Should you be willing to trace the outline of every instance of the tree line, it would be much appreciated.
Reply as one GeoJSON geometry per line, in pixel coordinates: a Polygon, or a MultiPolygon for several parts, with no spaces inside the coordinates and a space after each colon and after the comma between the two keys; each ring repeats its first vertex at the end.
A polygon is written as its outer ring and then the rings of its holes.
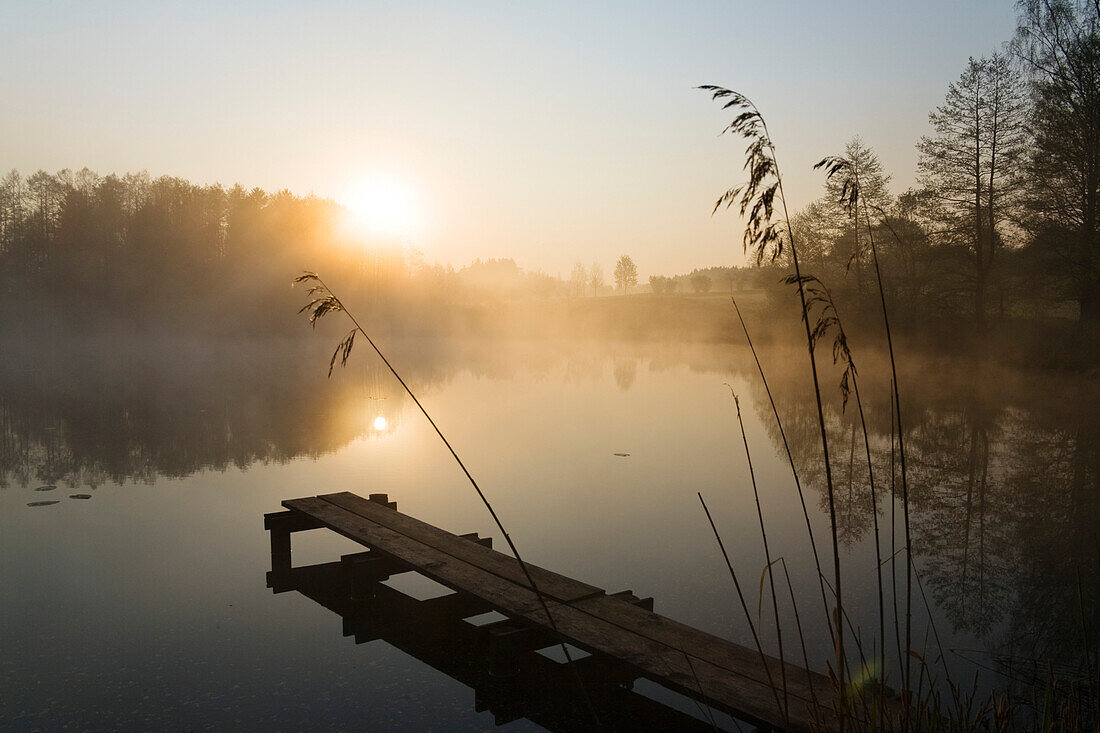
{"type": "MultiPolygon", "coordinates": [[[[252,334],[290,334],[302,331],[294,310],[301,298],[288,287],[292,278],[306,268],[324,272],[353,299],[368,305],[373,319],[414,330],[438,330],[479,321],[497,302],[519,298],[556,298],[602,291],[605,283],[598,262],[583,272],[581,292],[560,277],[520,268],[511,258],[479,260],[461,268],[426,263],[418,250],[367,237],[349,226],[347,212],[332,200],[240,186],[200,185],[169,175],[153,179],[147,172],[102,176],[86,168],[25,176],[13,170],[0,179],[0,315],[6,330],[23,323],[27,333],[43,333],[41,326],[122,330],[252,334]]],[[[615,278],[624,292],[637,283],[637,269],[627,255],[616,266],[615,278]]]]}
{"type": "MultiPolygon", "coordinates": [[[[227,333],[272,334],[301,332],[292,307],[300,300],[289,288],[290,278],[307,268],[325,272],[357,301],[366,301],[375,317],[415,329],[438,330],[461,320],[475,322],[502,300],[608,294],[599,262],[587,268],[579,264],[569,279],[521,268],[512,258],[477,260],[461,268],[426,263],[420,251],[365,237],[347,224],[347,212],[333,200],[240,186],[200,185],[172,176],[153,178],[146,172],[102,176],[86,168],[25,176],[13,170],[0,179],[0,315],[6,328],[22,323],[28,332],[43,332],[40,326],[227,333]]],[[[637,265],[625,254],[617,262],[613,277],[620,293],[637,286],[637,265]]]]}
{"type": "Polygon", "coordinates": [[[49,317],[76,327],[98,322],[141,329],[183,325],[230,331],[283,321],[280,311],[286,310],[289,277],[312,261],[333,262],[343,237],[335,224],[334,203],[313,197],[297,197],[284,190],[274,194],[242,187],[202,186],[174,177],[153,178],[145,173],[100,176],[86,169],[49,174],[41,170],[24,178],[15,170],[0,179],[0,282],[5,320],[38,322],[49,317]]]}
{"type": "MultiPolygon", "coordinates": [[[[856,137],[844,150],[873,221],[860,223],[845,202],[842,184],[827,180],[824,195],[791,218],[802,243],[807,268],[832,285],[839,301],[858,309],[872,298],[869,277],[872,239],[881,261],[894,311],[916,322],[926,317],[973,321],[979,329],[1018,317],[1060,317],[1100,326],[1100,5],[1066,0],[1026,0],[1020,4],[1019,32],[1004,52],[970,60],[929,118],[931,132],[920,140],[917,185],[895,196],[875,153],[856,137]]],[[[436,327],[461,316],[464,307],[512,297],[576,297],[609,293],[602,265],[577,262],[566,278],[521,270],[511,259],[478,261],[462,269],[426,264],[419,252],[369,241],[348,232],[341,207],[331,200],[239,186],[199,185],[174,177],[153,178],[146,173],[101,176],[86,169],[24,176],[13,170],[0,180],[0,314],[6,324],[51,319],[77,326],[91,322],[135,328],[180,328],[267,334],[297,329],[288,279],[305,268],[334,273],[346,288],[368,295],[372,310],[395,321],[436,327]]],[[[760,262],[756,273],[737,268],[711,268],[673,277],[653,275],[648,282],[653,293],[731,291],[760,284],[777,286],[786,262],[760,262]]],[[[638,287],[638,269],[630,255],[621,256],[611,275],[620,294],[638,287]]]]}
{"type": "Polygon", "coordinates": [[[1100,4],[1055,0],[1026,0],[1019,4],[1019,29],[1005,51],[969,61],[957,80],[948,86],[943,102],[929,114],[930,133],[919,140],[917,185],[894,197],[889,190],[889,179],[873,151],[857,137],[843,151],[871,214],[865,215],[848,205],[850,193],[839,180],[826,181],[824,194],[791,218],[805,268],[824,278],[851,306],[871,305],[872,244],[878,251],[895,311],[912,317],[970,318],[979,332],[1013,317],[1068,316],[1092,327],[1100,326],[1100,244],[1097,221],[1100,210],[1100,4]]]}

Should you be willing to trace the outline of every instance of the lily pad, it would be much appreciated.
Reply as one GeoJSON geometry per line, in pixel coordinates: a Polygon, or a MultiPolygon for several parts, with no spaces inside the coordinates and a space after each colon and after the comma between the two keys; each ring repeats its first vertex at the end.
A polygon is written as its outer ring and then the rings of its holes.
{"type": "Polygon", "coordinates": [[[79,499],[84,500],[92,498],[91,494],[74,494],[69,496],[70,499],[79,499]]]}
{"type": "Polygon", "coordinates": [[[34,490],[38,492],[42,492],[55,490],[58,487],[55,485],[45,485],[38,487],[34,490]]]}
{"type": "Polygon", "coordinates": [[[49,500],[47,501],[40,501],[30,502],[26,505],[29,507],[33,507],[54,505],[60,503],[58,500],[49,500]]]}

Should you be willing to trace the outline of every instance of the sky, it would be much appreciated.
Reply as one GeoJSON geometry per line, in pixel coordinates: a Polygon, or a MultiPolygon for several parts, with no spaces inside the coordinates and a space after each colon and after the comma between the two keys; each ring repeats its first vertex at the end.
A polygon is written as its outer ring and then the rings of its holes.
{"type": "Polygon", "coordinates": [[[898,193],[914,183],[917,140],[928,131],[927,117],[970,58],[990,54],[1013,35],[1015,8],[1010,0],[777,2],[398,2],[0,2],[0,169],[22,171],[90,168],[102,174],[144,170],[205,183],[240,184],[346,200],[351,191],[389,186],[409,213],[399,238],[423,251],[427,260],[462,265],[475,258],[512,257],[523,267],[566,276],[575,261],[598,261],[607,272],[622,253],[632,255],[642,277],[743,262],[740,221],[733,211],[711,217],[713,202],[727,188],[741,181],[744,142],[717,134],[731,117],[694,86],[715,83],[750,95],[768,120],[793,210],[821,196],[821,178],[811,165],[857,134],[877,152],[898,193]]]}

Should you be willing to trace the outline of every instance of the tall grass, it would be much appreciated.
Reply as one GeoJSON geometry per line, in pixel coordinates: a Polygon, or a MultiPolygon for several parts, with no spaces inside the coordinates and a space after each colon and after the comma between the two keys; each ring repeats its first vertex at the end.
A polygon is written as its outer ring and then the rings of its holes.
{"type": "Polygon", "coordinates": [[[832,616],[826,594],[824,577],[819,554],[801,481],[790,447],[789,442],[763,367],[742,314],[735,298],[731,300],[754,360],[773,413],[792,474],[803,514],[812,553],[827,626],[829,633],[833,635],[832,616]]]}
{"type": "MultiPolygon", "coordinates": [[[[775,148],[763,116],[754,103],[743,94],[713,85],[705,85],[698,88],[710,93],[713,100],[725,100],[721,109],[737,111],[736,116],[719,134],[732,133],[747,140],[745,169],[749,175],[749,181],[730,188],[716,200],[714,211],[738,203],[741,215],[747,217],[743,241],[745,251],[753,250],[759,262],[767,254],[774,259],[782,253],[785,235],[788,244],[800,301],[814,390],[826,480],[833,559],[833,581],[836,604],[834,630],[835,668],[841,701],[840,710],[844,709],[846,662],[844,648],[842,579],[836,515],[835,496],[821,388],[804,284],[775,148]],[[774,221],[775,205],[778,199],[782,213],[782,222],[774,221]]],[[[839,724],[844,729],[844,719],[841,711],[839,724]]]]}
{"type": "Polygon", "coordinates": [[[732,579],[741,606],[744,613],[756,648],[775,700],[778,712],[786,718],[784,705],[780,701],[778,690],[754,622],[742,587],[715,522],[701,493],[697,494],[732,579]]]}
{"type": "Polygon", "coordinates": [[[746,457],[754,498],[764,551],[766,564],[761,579],[761,602],[763,594],[763,580],[765,573],[769,581],[780,662],[781,681],[783,692],[783,719],[789,722],[789,703],[786,667],[781,624],[778,608],[778,599],[775,587],[772,556],[770,551],[759,492],[741,412],[739,399],[731,386],[727,384],[734,399],[737,417],[746,457]]]}
{"type": "MultiPolygon", "coordinates": [[[[807,276],[805,289],[810,295],[809,304],[817,309],[815,335],[819,338],[833,332],[833,361],[844,365],[839,387],[842,397],[842,411],[851,396],[856,403],[865,454],[871,500],[876,569],[879,633],[876,645],[878,652],[877,676],[880,682],[885,672],[885,596],[882,574],[882,556],[878,518],[878,499],[870,443],[870,435],[862,397],[860,393],[858,371],[849,344],[848,337],[831,293],[824,283],[815,277],[807,276]]],[[[855,447],[853,424],[852,453],[855,447]]],[[[876,695],[876,699],[882,700],[882,695],[876,695]]],[[[850,481],[853,472],[850,468],[850,481]]]]}
{"type": "MultiPolygon", "coordinates": [[[[906,620],[905,624],[904,689],[911,690],[912,606],[912,588],[913,572],[909,490],[902,414],[896,360],[883,279],[868,203],[862,192],[858,172],[849,160],[839,156],[829,156],[816,163],[815,168],[824,168],[828,178],[839,176],[842,180],[842,197],[858,218],[859,210],[863,212],[874,266],[891,371],[893,407],[898,426],[897,436],[902,488],[902,499],[906,565],[906,620]]],[[[885,220],[885,212],[878,210],[885,220]]]]}

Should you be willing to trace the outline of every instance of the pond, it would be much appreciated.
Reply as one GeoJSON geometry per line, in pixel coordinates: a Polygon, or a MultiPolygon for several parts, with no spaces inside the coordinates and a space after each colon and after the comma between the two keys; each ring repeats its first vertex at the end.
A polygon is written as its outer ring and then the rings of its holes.
{"type": "MultiPolygon", "coordinates": [[[[342,636],[340,617],[299,593],[273,594],[265,583],[271,560],[262,514],[279,510],[280,500],[329,492],[388,493],[403,512],[456,533],[478,532],[505,546],[483,505],[418,410],[375,357],[360,346],[345,369],[325,378],[332,343],[321,337],[299,341],[115,341],[15,349],[0,358],[0,724],[4,728],[365,728],[373,730],[485,730],[512,718],[506,729],[539,729],[522,711],[486,710],[464,683],[380,638],[360,645],[342,636]]],[[[811,667],[824,671],[833,654],[803,508],[763,382],[747,347],[738,345],[404,340],[390,345],[390,356],[479,482],[526,560],[612,591],[631,589],[665,615],[750,646],[751,632],[697,494],[703,494],[725,543],[766,650],[778,653],[757,510],[732,390],[738,397],[772,560],[782,556],[797,603],[797,621],[783,574],[776,572],[785,655],[801,662],[798,621],[811,667]]],[[[1091,377],[1034,372],[952,356],[907,352],[899,373],[914,547],[913,647],[948,678],[968,680],[979,669],[984,688],[1026,678],[1037,659],[1073,671],[1085,631],[1098,638],[1096,535],[1100,511],[1100,395],[1091,377]]],[[[903,626],[905,586],[903,537],[899,455],[893,447],[888,361],[868,348],[858,371],[869,436],[865,446],[854,396],[843,406],[832,369],[823,377],[846,611],[870,661],[878,657],[879,567],[884,590],[887,683],[898,686],[892,579],[896,580],[903,626]],[[877,555],[867,453],[874,468],[880,546],[877,555]]],[[[826,577],[832,578],[829,520],[817,419],[805,352],[776,340],[761,344],[760,356],[805,492],[807,512],[826,577]]],[[[295,565],[333,561],[358,547],[326,531],[295,534],[295,565]]],[[[699,717],[697,708],[639,684],[639,690],[699,717]]]]}

